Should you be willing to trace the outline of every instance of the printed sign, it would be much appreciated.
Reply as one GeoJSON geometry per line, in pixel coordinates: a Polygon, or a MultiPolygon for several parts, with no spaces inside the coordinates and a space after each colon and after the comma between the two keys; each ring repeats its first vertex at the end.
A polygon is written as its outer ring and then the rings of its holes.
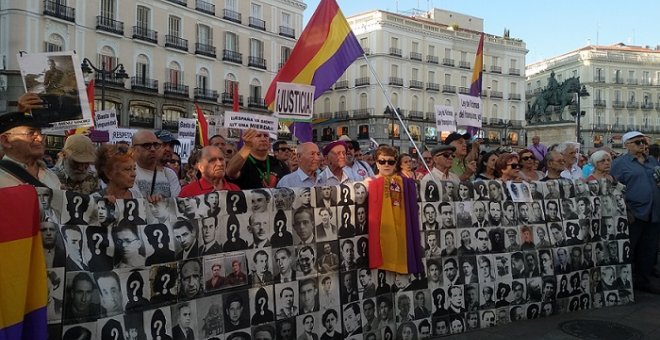
{"type": "Polygon", "coordinates": [[[315,86],[290,83],[278,82],[277,85],[275,99],[275,108],[274,110],[275,116],[282,120],[295,121],[308,121],[312,120],[315,91],[315,86]]]}
{"type": "Polygon", "coordinates": [[[197,129],[196,125],[197,123],[196,119],[192,118],[179,118],[178,131],[178,138],[180,139],[185,138],[195,140],[197,129]]]}
{"type": "Polygon", "coordinates": [[[454,117],[454,111],[451,106],[439,105],[435,105],[435,109],[436,125],[438,131],[456,131],[456,123],[454,117]]]}
{"type": "Polygon", "coordinates": [[[109,130],[109,143],[115,144],[121,141],[131,143],[132,136],[138,131],[137,129],[121,128],[115,128],[109,130]]]}
{"type": "Polygon", "coordinates": [[[195,138],[179,138],[180,145],[174,145],[174,151],[180,156],[181,160],[181,164],[186,164],[195,146],[195,138]]]}
{"type": "Polygon", "coordinates": [[[118,122],[117,115],[115,109],[108,109],[110,110],[98,111],[95,114],[95,122],[96,120],[95,128],[96,130],[107,131],[111,129],[114,129],[118,127],[118,122]]]}
{"type": "Polygon", "coordinates": [[[239,129],[243,130],[252,128],[264,132],[277,134],[278,126],[278,118],[270,116],[255,114],[244,113],[240,112],[226,111],[225,116],[224,127],[231,129],[239,129]]]}
{"type": "Polygon", "coordinates": [[[482,127],[482,101],[480,97],[471,96],[467,95],[459,94],[459,106],[458,115],[456,121],[458,126],[482,127]]]}

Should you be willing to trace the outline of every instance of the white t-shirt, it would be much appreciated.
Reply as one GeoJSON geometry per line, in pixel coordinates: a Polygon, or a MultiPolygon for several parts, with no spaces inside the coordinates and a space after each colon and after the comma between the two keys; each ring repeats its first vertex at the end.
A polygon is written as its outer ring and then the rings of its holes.
{"type": "MultiPolygon", "coordinates": [[[[177,197],[182,189],[176,174],[172,169],[163,167],[157,171],[156,178],[154,186],[153,195],[160,195],[165,198],[173,197],[177,197]]],[[[152,170],[148,170],[137,166],[135,183],[133,188],[138,189],[144,197],[149,197],[150,195],[154,173],[152,170]]]]}

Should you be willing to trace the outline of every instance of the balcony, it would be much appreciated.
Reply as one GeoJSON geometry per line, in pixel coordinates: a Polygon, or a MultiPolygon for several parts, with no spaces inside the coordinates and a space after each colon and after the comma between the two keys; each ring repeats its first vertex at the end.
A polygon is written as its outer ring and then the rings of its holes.
{"type": "Polygon", "coordinates": [[[290,27],[284,26],[279,26],[279,35],[295,39],[295,29],[290,27]]]}
{"type": "Polygon", "coordinates": [[[439,92],[439,84],[437,83],[427,82],[426,85],[426,90],[431,91],[439,92]]]}
{"type": "Polygon", "coordinates": [[[624,82],[623,78],[615,78],[614,83],[617,84],[623,84],[624,82]]]}
{"type": "Polygon", "coordinates": [[[492,73],[496,73],[501,74],[502,72],[502,68],[499,66],[491,66],[490,68],[490,72],[492,73]]]}
{"type": "Polygon", "coordinates": [[[348,80],[340,80],[335,83],[335,90],[346,89],[348,88],[348,80]]]}
{"type": "Polygon", "coordinates": [[[455,60],[453,59],[447,58],[443,58],[442,65],[454,67],[455,65],[455,60]]]}
{"type": "Polygon", "coordinates": [[[158,93],[158,80],[152,79],[145,77],[131,77],[131,89],[139,91],[158,93]]]}
{"type": "Polygon", "coordinates": [[[158,43],[158,38],[157,31],[151,30],[144,27],[137,26],[133,26],[133,31],[132,38],[135,39],[145,41],[156,44],[158,43]]]}
{"type": "Polygon", "coordinates": [[[165,43],[165,47],[173,48],[187,52],[188,50],[188,40],[172,35],[166,35],[165,38],[166,39],[165,43]]]}
{"type": "Polygon", "coordinates": [[[240,64],[242,64],[242,53],[240,53],[235,51],[223,49],[223,55],[222,60],[240,64]]]}
{"type": "Polygon", "coordinates": [[[614,132],[622,132],[626,131],[626,126],[622,124],[618,123],[616,123],[611,126],[611,131],[614,132]]]}
{"type": "Polygon", "coordinates": [[[178,97],[188,97],[189,95],[189,86],[171,82],[165,82],[164,85],[164,94],[167,95],[178,97]]]}
{"type": "Polygon", "coordinates": [[[425,84],[421,81],[417,80],[410,80],[409,83],[409,88],[414,89],[423,89],[424,85],[425,84]]]}
{"type": "Polygon", "coordinates": [[[644,102],[646,103],[641,103],[641,106],[640,106],[642,110],[651,110],[655,107],[654,106],[652,102],[644,102]]]}
{"type": "Polygon", "coordinates": [[[503,97],[503,93],[500,91],[490,91],[490,97],[493,98],[497,98],[502,99],[503,97]]]}
{"type": "Polygon", "coordinates": [[[187,6],[187,1],[185,0],[167,0],[170,2],[184,6],[187,6]]]}
{"type": "Polygon", "coordinates": [[[267,107],[263,98],[259,97],[248,97],[248,107],[253,108],[262,109],[266,109],[267,107]]]}
{"type": "Polygon", "coordinates": [[[508,99],[511,100],[517,100],[517,101],[521,100],[521,94],[517,93],[510,93],[508,99]]]}
{"type": "Polygon", "coordinates": [[[408,118],[415,120],[423,120],[425,119],[425,115],[423,111],[414,110],[410,110],[408,116],[408,118]]]}
{"type": "Polygon", "coordinates": [[[645,86],[649,86],[653,84],[652,83],[650,79],[646,78],[641,80],[641,85],[645,86]]]}
{"type": "Polygon", "coordinates": [[[168,120],[163,120],[161,124],[163,129],[169,130],[173,132],[177,132],[179,123],[178,121],[168,120]]]}
{"type": "Polygon", "coordinates": [[[253,67],[265,70],[267,69],[266,64],[266,60],[263,58],[259,57],[249,56],[248,61],[248,65],[249,67],[253,67]]]}
{"type": "Polygon", "coordinates": [[[516,68],[509,68],[509,75],[513,75],[520,76],[521,74],[521,70],[516,68]]]}
{"type": "Polygon", "coordinates": [[[355,87],[362,86],[370,85],[370,78],[368,77],[361,77],[355,79],[355,87]]]}
{"type": "Polygon", "coordinates": [[[432,55],[427,55],[427,62],[433,64],[438,64],[439,62],[439,57],[432,55]]]}
{"type": "Polygon", "coordinates": [[[97,16],[96,18],[97,20],[96,29],[99,30],[108,32],[120,35],[124,35],[124,23],[120,21],[114,20],[114,19],[102,16],[97,16]]]}
{"type": "Polygon", "coordinates": [[[627,84],[632,85],[638,85],[638,80],[636,79],[628,79],[627,82],[627,84]]]}
{"type": "Polygon", "coordinates": [[[59,2],[61,1],[45,0],[44,3],[44,10],[43,14],[46,15],[65,20],[71,22],[75,22],[75,8],[64,5],[59,2]]]}
{"type": "Polygon", "coordinates": [[[374,109],[372,108],[363,108],[359,109],[353,110],[352,114],[353,118],[357,119],[361,119],[368,118],[372,116],[373,116],[374,109]]]}
{"type": "Polygon", "coordinates": [[[627,101],[626,104],[626,108],[631,109],[638,109],[639,107],[639,103],[635,101],[627,101]]]}
{"type": "Polygon", "coordinates": [[[624,107],[624,103],[623,101],[615,100],[613,101],[612,102],[612,107],[616,109],[622,109],[624,107]]]}
{"type": "Polygon", "coordinates": [[[333,113],[331,112],[323,112],[318,114],[318,118],[326,119],[330,119],[333,118],[333,113]]]}
{"type": "Polygon", "coordinates": [[[595,131],[608,131],[608,125],[606,124],[592,124],[592,129],[595,131]]]}
{"type": "MultiPolygon", "coordinates": [[[[154,126],[154,119],[150,117],[143,117],[131,115],[129,117],[129,126],[132,127],[153,128],[154,126]]],[[[177,125],[178,127],[178,123],[177,121],[177,125]]]]}
{"type": "Polygon", "coordinates": [[[336,112],[335,113],[335,118],[338,119],[348,119],[349,115],[349,112],[346,110],[340,110],[336,112]]]}
{"type": "Polygon", "coordinates": [[[596,107],[605,108],[606,106],[606,101],[601,99],[594,99],[593,102],[593,106],[596,107]]]}
{"type": "Polygon", "coordinates": [[[417,52],[410,52],[409,58],[412,60],[422,61],[422,54],[417,52]]]}
{"type": "Polygon", "coordinates": [[[217,57],[216,56],[216,47],[208,44],[196,43],[195,46],[195,54],[201,55],[213,58],[217,57]]]}
{"type": "Polygon", "coordinates": [[[113,87],[124,88],[125,86],[125,78],[121,78],[117,77],[114,75],[110,75],[106,74],[105,78],[105,82],[103,79],[103,74],[101,73],[95,73],[95,85],[99,85],[104,84],[107,86],[113,87]]]}
{"type": "Polygon", "coordinates": [[[471,63],[467,61],[459,61],[459,68],[470,69],[471,67],[471,63]]]}
{"type": "Polygon", "coordinates": [[[396,86],[403,86],[403,79],[399,77],[390,77],[389,80],[389,85],[396,86]]]}
{"type": "MultiPolygon", "coordinates": [[[[223,92],[221,96],[221,100],[223,104],[233,104],[234,100],[234,97],[232,93],[227,92],[223,92]]],[[[242,106],[243,106],[243,95],[239,95],[238,97],[239,105],[242,106]]]]}
{"type": "Polygon", "coordinates": [[[265,21],[255,17],[250,16],[252,17],[249,17],[249,21],[248,26],[254,28],[264,31],[266,30],[266,25],[265,21]]]}
{"type": "Polygon", "coordinates": [[[442,92],[445,93],[456,93],[456,86],[450,85],[443,85],[442,88],[442,92]]]}
{"type": "Polygon", "coordinates": [[[240,23],[242,22],[241,18],[241,13],[238,12],[230,9],[223,9],[223,19],[224,19],[241,24],[240,23]]]}
{"type": "Polygon", "coordinates": [[[599,83],[605,83],[606,81],[605,82],[605,77],[601,76],[595,76],[594,78],[594,82],[599,83]]]}
{"type": "Polygon", "coordinates": [[[470,94],[470,88],[466,87],[459,87],[458,89],[458,93],[461,94],[470,94]]]}
{"type": "Polygon", "coordinates": [[[215,90],[211,90],[203,88],[194,88],[194,98],[196,99],[213,101],[217,101],[217,100],[219,96],[218,92],[215,90]]]}
{"type": "Polygon", "coordinates": [[[391,47],[389,50],[389,55],[400,57],[402,57],[402,50],[400,49],[391,47]]]}
{"type": "Polygon", "coordinates": [[[196,0],[196,10],[208,14],[215,16],[215,5],[206,1],[202,0],[196,0]]]}

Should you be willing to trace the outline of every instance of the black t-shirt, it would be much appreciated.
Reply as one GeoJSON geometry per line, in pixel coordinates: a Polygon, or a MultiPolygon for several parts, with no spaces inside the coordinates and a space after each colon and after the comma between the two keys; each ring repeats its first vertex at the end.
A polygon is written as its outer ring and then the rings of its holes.
{"type": "MultiPolygon", "coordinates": [[[[240,171],[240,176],[232,182],[239,186],[242,190],[263,188],[266,187],[262,180],[261,174],[266,175],[267,169],[267,164],[266,160],[259,160],[249,157],[245,162],[240,171]]],[[[278,160],[274,157],[269,155],[268,157],[270,164],[271,181],[272,187],[275,187],[278,181],[283,177],[289,173],[289,170],[278,160]]]]}

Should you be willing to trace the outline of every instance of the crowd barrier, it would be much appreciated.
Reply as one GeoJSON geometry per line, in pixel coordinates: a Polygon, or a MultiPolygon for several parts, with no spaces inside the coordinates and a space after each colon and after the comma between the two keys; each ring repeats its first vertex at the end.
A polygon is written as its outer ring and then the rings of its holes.
{"type": "Polygon", "coordinates": [[[38,188],[42,219],[41,228],[47,264],[49,291],[48,317],[50,339],[71,339],[81,335],[94,339],[323,339],[423,339],[573,311],[633,302],[627,217],[620,187],[608,182],[558,181],[507,184],[496,181],[453,182],[424,182],[418,190],[424,274],[401,274],[369,268],[367,185],[360,182],[332,187],[263,189],[233,192],[215,192],[191,198],[168,199],[152,204],[143,199],[109,200],[65,191],[38,188]]]}

